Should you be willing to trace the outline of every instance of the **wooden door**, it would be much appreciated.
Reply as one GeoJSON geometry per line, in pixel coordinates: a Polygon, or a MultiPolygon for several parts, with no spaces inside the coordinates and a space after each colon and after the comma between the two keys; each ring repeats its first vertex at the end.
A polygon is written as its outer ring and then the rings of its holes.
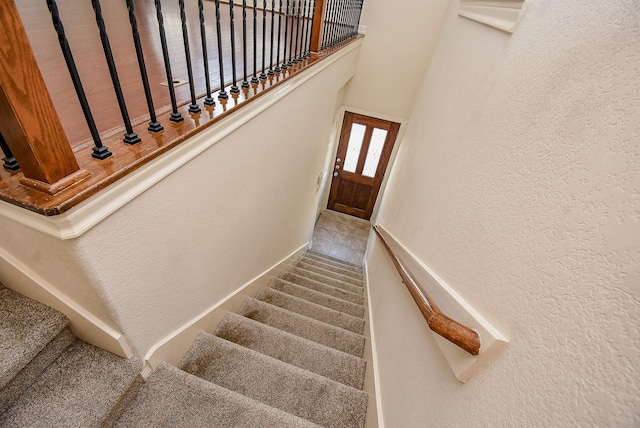
{"type": "Polygon", "coordinates": [[[328,208],[365,219],[370,219],[372,212],[386,169],[400,125],[400,124],[353,113],[346,111],[340,137],[339,145],[334,165],[328,208]]]}

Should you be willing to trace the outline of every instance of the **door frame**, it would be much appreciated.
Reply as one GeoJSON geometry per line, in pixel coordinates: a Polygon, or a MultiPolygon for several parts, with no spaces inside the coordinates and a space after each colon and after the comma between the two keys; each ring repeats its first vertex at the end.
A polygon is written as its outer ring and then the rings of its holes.
{"type": "Polygon", "coordinates": [[[397,134],[395,143],[390,156],[385,174],[381,183],[377,198],[373,208],[370,220],[372,224],[376,223],[379,213],[379,208],[384,197],[387,184],[393,171],[397,154],[402,142],[408,119],[353,107],[347,105],[343,105],[336,110],[332,130],[330,137],[327,155],[325,162],[323,186],[322,193],[319,198],[317,217],[319,217],[321,211],[327,209],[328,205],[331,183],[333,176],[333,169],[338,149],[340,137],[343,125],[345,112],[349,112],[381,119],[388,121],[399,123],[400,127],[397,134]]]}

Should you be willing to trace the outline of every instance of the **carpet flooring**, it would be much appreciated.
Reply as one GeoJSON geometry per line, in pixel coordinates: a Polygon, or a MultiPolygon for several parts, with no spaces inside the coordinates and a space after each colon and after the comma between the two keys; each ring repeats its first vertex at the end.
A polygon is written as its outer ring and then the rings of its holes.
{"type": "Polygon", "coordinates": [[[63,315],[0,285],[0,356],[0,426],[20,427],[318,427],[363,428],[365,424],[369,396],[363,389],[367,362],[363,357],[365,346],[365,289],[361,267],[317,252],[307,251],[283,273],[274,278],[253,297],[246,298],[237,313],[227,313],[214,331],[200,333],[177,367],[162,362],[145,382],[140,375],[143,363],[137,358],[125,360],[76,339],[63,315]]]}

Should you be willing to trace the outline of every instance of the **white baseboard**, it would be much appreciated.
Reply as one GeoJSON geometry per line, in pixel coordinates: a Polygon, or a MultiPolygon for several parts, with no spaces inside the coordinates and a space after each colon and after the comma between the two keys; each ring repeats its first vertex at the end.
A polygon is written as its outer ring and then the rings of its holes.
{"type": "Polygon", "coordinates": [[[106,350],[124,358],[130,358],[134,356],[134,352],[122,334],[106,324],[90,312],[36,273],[0,246],[0,270],[3,274],[3,284],[8,288],[55,309],[69,317],[71,329],[77,337],[93,345],[106,350]]]}
{"type": "MultiPolygon", "coordinates": [[[[372,312],[370,305],[371,299],[370,289],[367,285],[367,302],[369,302],[367,309],[368,315],[368,321],[370,337],[371,357],[371,363],[374,381],[376,410],[377,418],[377,428],[384,428],[381,391],[379,381],[377,348],[375,338],[374,326],[372,322],[374,315],[372,312]]],[[[368,284],[368,265],[365,257],[364,265],[365,283],[368,284]]]]}
{"type": "Polygon", "coordinates": [[[272,277],[277,276],[301,255],[308,248],[309,242],[305,244],[296,250],[269,269],[260,274],[222,300],[189,321],[157,343],[151,348],[145,357],[145,368],[143,374],[146,379],[158,366],[163,361],[177,366],[193,342],[201,331],[213,332],[224,316],[229,312],[237,312],[245,299],[254,296],[260,288],[266,285],[272,277]]]}

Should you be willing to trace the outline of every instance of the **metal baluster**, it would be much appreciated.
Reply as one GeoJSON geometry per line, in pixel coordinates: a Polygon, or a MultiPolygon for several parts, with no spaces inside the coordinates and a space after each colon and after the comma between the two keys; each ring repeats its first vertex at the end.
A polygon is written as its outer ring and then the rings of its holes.
{"type": "Polygon", "coordinates": [[[222,52],[222,32],[220,26],[220,0],[215,0],[216,8],[216,33],[218,41],[218,69],[220,72],[220,91],[218,94],[218,99],[225,100],[230,97],[224,89],[224,62],[222,52]]]}
{"type": "Polygon", "coordinates": [[[354,31],[354,24],[356,16],[357,9],[357,5],[355,0],[351,0],[351,11],[348,24],[348,37],[346,38],[350,38],[357,34],[354,31]]]}
{"type": "Polygon", "coordinates": [[[317,0],[314,0],[312,6],[311,4],[312,11],[308,30],[309,40],[307,46],[307,52],[305,56],[307,58],[311,57],[311,42],[313,29],[313,25],[315,21],[315,12],[316,4],[317,0]]]}
{"type": "Polygon", "coordinates": [[[356,20],[355,31],[357,35],[360,27],[360,18],[362,15],[362,5],[364,4],[364,0],[358,0],[357,11],[357,18],[356,20]]]}
{"type": "Polygon", "coordinates": [[[346,20],[349,12],[349,8],[350,0],[344,0],[343,3],[341,13],[339,17],[339,28],[338,39],[337,44],[345,40],[345,36],[346,20]]]}
{"type": "Polygon", "coordinates": [[[282,7],[283,1],[279,0],[279,4],[278,25],[278,33],[277,40],[278,38],[277,49],[277,54],[275,72],[281,72],[280,63],[281,39],[281,31],[282,11],[282,7]]]}
{"type": "Polygon", "coordinates": [[[225,86],[223,61],[222,40],[222,35],[220,21],[220,0],[215,0],[216,18],[217,41],[218,51],[219,66],[220,82],[220,88],[218,98],[221,99],[227,99],[228,95],[225,90],[225,86]]]}
{"type": "Polygon", "coordinates": [[[196,100],[195,87],[191,59],[189,44],[188,33],[184,0],[178,0],[179,5],[183,40],[186,64],[189,82],[189,86],[191,99],[191,103],[188,110],[191,113],[199,113],[201,110],[196,100]]]}
{"type": "Polygon", "coordinates": [[[170,117],[170,121],[177,122],[184,120],[181,114],[178,110],[173,79],[171,70],[165,30],[164,27],[164,21],[162,11],[161,0],[154,0],[155,4],[159,29],[159,33],[163,55],[163,59],[164,63],[167,82],[172,108],[172,112],[170,117]]]}
{"type": "Polygon", "coordinates": [[[251,81],[251,83],[255,84],[259,83],[258,73],[257,72],[257,0],[254,0],[253,3],[253,67],[253,75],[251,81]]]}
{"type": "Polygon", "coordinates": [[[304,6],[302,16],[303,20],[302,21],[302,30],[301,43],[301,47],[299,55],[299,60],[302,61],[306,56],[306,42],[308,18],[307,17],[308,12],[308,8],[311,2],[306,0],[304,0],[304,6]]]}
{"type": "Polygon", "coordinates": [[[51,14],[53,25],[57,33],[60,46],[73,84],[84,116],[94,143],[92,157],[99,159],[105,159],[113,155],[102,143],[82,85],[64,29],[55,0],[47,0],[47,5],[51,14]]]}
{"type": "Polygon", "coordinates": [[[334,45],[335,45],[337,37],[336,36],[338,29],[338,22],[340,11],[340,0],[336,0],[335,2],[332,20],[332,28],[331,32],[329,45],[330,47],[334,45]]]}
{"type": "Polygon", "coordinates": [[[140,138],[133,130],[125,102],[116,68],[107,34],[99,0],[91,0],[92,5],[95,13],[96,21],[99,31],[105,57],[108,67],[118,103],[126,131],[123,141],[128,144],[134,144],[140,142],[140,138]]]}
{"type": "Polygon", "coordinates": [[[333,9],[333,0],[328,0],[324,20],[324,24],[322,41],[321,50],[326,48],[328,45],[329,32],[330,24],[330,19],[333,9]]]}
{"type": "Polygon", "coordinates": [[[284,43],[283,62],[281,68],[282,69],[287,69],[287,42],[289,14],[289,8],[290,0],[287,0],[286,4],[285,17],[285,24],[284,43]]]}
{"type": "Polygon", "coordinates": [[[272,0],[271,11],[271,17],[270,40],[270,64],[269,68],[268,75],[274,75],[273,62],[273,58],[274,36],[274,32],[275,10],[275,0],[272,0]]]}
{"type": "Polygon", "coordinates": [[[148,76],[144,59],[135,13],[133,0],[126,0],[126,4],[129,12],[129,19],[132,30],[132,35],[136,52],[141,78],[142,81],[148,108],[150,119],[148,130],[152,132],[159,132],[163,130],[163,127],[157,119],[151,93],[148,76]]]}
{"type": "Polygon", "coordinates": [[[203,58],[203,62],[205,77],[206,92],[206,96],[204,100],[204,105],[210,106],[214,106],[215,102],[213,98],[212,99],[210,80],[208,59],[208,55],[206,39],[205,20],[204,11],[203,0],[198,0],[199,17],[200,27],[202,46],[203,58]]]}
{"type": "Polygon", "coordinates": [[[345,40],[349,39],[353,34],[352,32],[353,20],[355,8],[355,4],[354,0],[349,0],[348,4],[347,15],[345,18],[345,28],[343,38],[345,40]]]}
{"type": "Polygon", "coordinates": [[[230,27],[231,43],[232,65],[232,85],[230,89],[230,93],[239,93],[240,91],[237,85],[236,70],[236,60],[235,41],[234,18],[234,0],[229,0],[230,10],[230,27]]]}
{"type": "Polygon", "coordinates": [[[298,51],[300,35],[301,34],[300,29],[300,13],[302,8],[300,7],[301,5],[301,0],[299,0],[298,3],[298,12],[295,18],[296,26],[296,30],[295,47],[293,53],[293,62],[295,63],[299,62],[298,51]]]}
{"type": "Polygon", "coordinates": [[[259,77],[263,80],[267,79],[267,75],[265,74],[266,64],[266,27],[267,5],[267,1],[263,0],[263,11],[262,34],[262,70],[259,77]]]}
{"type": "Polygon", "coordinates": [[[13,155],[11,151],[2,134],[0,132],[0,148],[5,156],[2,160],[3,160],[3,167],[7,170],[13,172],[19,170],[20,168],[17,161],[13,155]]]}
{"type": "Polygon", "coordinates": [[[297,0],[293,0],[292,2],[291,19],[291,32],[289,44],[289,60],[287,64],[288,66],[292,66],[294,64],[293,57],[294,57],[293,52],[294,30],[294,25],[296,13],[295,5],[296,5],[297,0]]]}
{"type": "Polygon", "coordinates": [[[242,3],[243,27],[243,74],[244,78],[241,86],[244,88],[248,88],[250,86],[247,79],[248,75],[247,68],[247,40],[246,15],[246,0],[243,0],[242,3]]]}

